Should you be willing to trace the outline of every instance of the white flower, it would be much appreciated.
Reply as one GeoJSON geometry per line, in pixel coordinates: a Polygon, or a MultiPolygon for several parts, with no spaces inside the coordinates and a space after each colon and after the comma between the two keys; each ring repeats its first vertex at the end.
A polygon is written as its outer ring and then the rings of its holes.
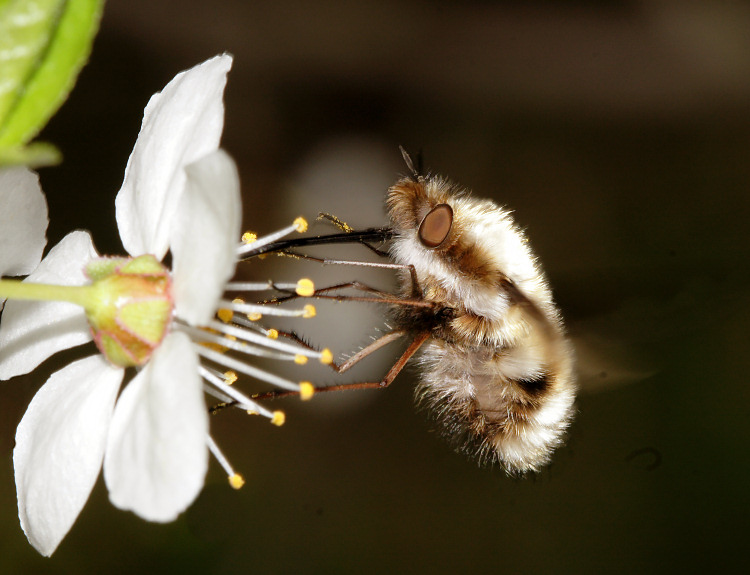
{"type": "MultiPolygon", "coordinates": [[[[208,415],[204,400],[198,353],[187,334],[171,329],[149,360],[117,398],[125,369],[112,366],[101,354],[79,360],[56,372],[37,393],[17,429],[14,461],[20,520],[28,539],[41,554],[51,555],[70,528],[87,500],[102,465],[112,504],[153,521],[171,521],[195,499],[203,484],[208,462],[208,415]]],[[[160,260],[170,249],[174,260],[173,293],[177,317],[194,326],[208,323],[216,311],[225,285],[234,273],[236,241],[240,233],[241,204],[237,171],[232,160],[218,148],[223,124],[222,95],[232,57],[223,54],[177,76],[146,106],[142,127],[126,169],[125,178],[116,201],[118,228],[129,255],[153,254],[160,260]]],[[[93,339],[83,308],[70,303],[9,301],[4,312],[0,337],[0,378],[5,379],[30,371],[58,351],[93,339]]],[[[84,267],[98,256],[87,232],[73,232],[56,245],[26,281],[71,285],[87,284],[84,267]]]]}
{"type": "MultiPolygon", "coordinates": [[[[311,357],[330,364],[332,353],[274,340],[278,332],[261,328],[241,314],[312,317],[312,305],[296,311],[222,299],[224,292],[278,289],[304,296],[314,295],[312,282],[302,279],[297,284],[229,283],[242,250],[238,245],[242,210],[237,170],[231,158],[218,147],[223,125],[223,92],[232,57],[224,54],[180,74],[150,101],[116,201],[117,222],[123,244],[131,258],[100,259],[87,232],[72,232],[50,251],[12,297],[44,297],[62,301],[9,300],[0,325],[0,380],[29,372],[56,352],[94,340],[103,354],[81,359],[53,374],[34,397],[17,429],[14,462],[20,522],[30,542],[41,554],[51,555],[74,523],[102,468],[112,503],[151,521],[170,522],[190,505],[203,486],[210,451],[226,471],[234,488],[243,484],[210,437],[204,391],[228,405],[268,417],[276,426],[284,423],[283,413],[270,411],[225,383],[235,375],[202,365],[204,359],[310,398],[314,387],[308,382],[294,383],[211,348],[302,363],[311,357]],[[126,367],[138,366],[139,371],[118,396],[126,367]],[[170,251],[172,258],[172,274],[158,262],[170,251]]],[[[304,231],[307,223],[299,217],[293,225],[254,243],[261,246],[293,231],[304,231]]]]}
{"type": "MultiPolygon", "coordinates": [[[[39,264],[46,241],[45,233],[48,225],[47,206],[36,173],[22,167],[0,169],[0,276],[27,275],[39,264]]],[[[0,298],[0,308],[3,303],[0,298]]]]}

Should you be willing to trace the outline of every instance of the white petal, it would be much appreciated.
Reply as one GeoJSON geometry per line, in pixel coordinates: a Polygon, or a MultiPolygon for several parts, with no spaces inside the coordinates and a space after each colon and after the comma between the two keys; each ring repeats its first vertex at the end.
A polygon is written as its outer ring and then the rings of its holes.
{"type": "Polygon", "coordinates": [[[45,233],[48,225],[48,215],[47,204],[41,189],[37,174],[25,168],[0,169],[0,276],[29,274],[39,263],[46,241],[45,233]]]}
{"type": "Polygon", "coordinates": [[[117,404],[111,426],[104,464],[104,477],[109,490],[111,502],[118,507],[129,510],[150,521],[165,522],[173,520],[192,503],[202,488],[208,464],[207,438],[208,432],[208,412],[204,401],[197,356],[188,337],[184,334],[178,332],[168,335],[145,368],[125,387],[117,404]]]}
{"type": "MultiPolygon", "coordinates": [[[[0,326],[0,381],[31,371],[46,359],[59,351],[91,341],[92,337],[83,309],[76,305],[64,302],[46,302],[11,300],[6,303],[0,326]]],[[[83,267],[92,259],[98,257],[88,233],[77,231],[69,234],[51,250],[38,267],[25,281],[62,285],[83,285],[88,282],[83,267]]]]}
{"type": "Polygon", "coordinates": [[[218,148],[224,121],[224,108],[222,98],[228,72],[232,63],[232,57],[225,53],[177,75],[163,90],[152,97],[145,109],[141,129],[127,165],[123,184],[116,199],[116,213],[119,230],[125,248],[133,257],[149,253],[160,259],[167,253],[169,230],[176,207],[185,185],[185,166],[218,148]]]}
{"type": "Polygon", "coordinates": [[[20,523],[30,542],[41,554],[49,557],[72,526],[88,498],[98,476],[101,467],[110,419],[124,371],[110,366],[102,356],[97,355],[73,363],[52,375],[34,397],[17,429],[13,456],[20,523]]]}
{"type": "Polygon", "coordinates": [[[204,325],[213,317],[227,281],[233,276],[237,260],[236,249],[241,229],[242,208],[238,173],[234,161],[222,149],[187,167],[188,183],[180,204],[172,231],[171,244],[174,278],[173,288],[177,315],[193,325],[204,325]]]}

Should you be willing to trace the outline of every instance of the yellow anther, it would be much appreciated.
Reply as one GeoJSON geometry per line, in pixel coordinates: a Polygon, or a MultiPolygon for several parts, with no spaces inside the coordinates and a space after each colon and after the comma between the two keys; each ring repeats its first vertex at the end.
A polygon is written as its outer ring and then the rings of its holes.
{"type": "Polygon", "coordinates": [[[252,232],[248,231],[242,234],[242,242],[246,244],[250,244],[256,241],[257,239],[257,234],[256,234],[252,232]]]}
{"type": "Polygon", "coordinates": [[[304,297],[311,297],[314,293],[315,289],[313,281],[307,278],[302,278],[297,282],[296,291],[297,295],[304,297]]]}
{"type": "Polygon", "coordinates": [[[281,411],[274,411],[271,420],[272,425],[281,426],[285,423],[285,413],[281,411]]]}
{"type": "Polygon", "coordinates": [[[244,486],[245,482],[244,478],[238,473],[235,473],[231,476],[229,476],[228,480],[231,487],[235,489],[239,489],[244,486]]]}
{"type": "Polygon", "coordinates": [[[293,224],[296,228],[297,232],[302,233],[306,232],[308,228],[308,224],[306,220],[302,217],[297,217],[293,222],[293,224]]]}
{"type": "Polygon", "coordinates": [[[300,396],[301,400],[306,401],[312,398],[315,392],[314,387],[310,382],[300,382],[300,396]]]}
{"type": "Polygon", "coordinates": [[[270,339],[278,339],[279,335],[279,334],[278,330],[272,328],[268,330],[267,329],[266,336],[270,339]]]}
{"type": "Polygon", "coordinates": [[[333,361],[333,355],[331,351],[327,348],[324,348],[321,352],[320,362],[323,364],[328,365],[332,363],[333,361]]]}
{"type": "Polygon", "coordinates": [[[303,318],[311,318],[315,317],[316,313],[316,310],[314,306],[310,304],[308,304],[303,307],[303,318]]]}
{"type": "Polygon", "coordinates": [[[294,362],[299,365],[303,365],[307,363],[309,359],[305,356],[300,354],[296,354],[298,355],[295,355],[294,362]]]}
{"type": "Polygon", "coordinates": [[[233,315],[233,310],[226,308],[221,308],[217,311],[217,315],[222,322],[227,323],[231,322],[233,315]]]}
{"type": "Polygon", "coordinates": [[[251,321],[257,321],[261,319],[263,315],[257,312],[247,313],[247,318],[251,321]]]}
{"type": "Polygon", "coordinates": [[[245,302],[245,300],[244,299],[240,297],[237,297],[232,300],[232,303],[237,304],[244,304],[245,302]]]}
{"type": "Polygon", "coordinates": [[[224,383],[228,385],[231,385],[237,381],[238,377],[236,373],[236,372],[230,370],[225,372],[224,371],[223,377],[224,375],[224,383]]]}

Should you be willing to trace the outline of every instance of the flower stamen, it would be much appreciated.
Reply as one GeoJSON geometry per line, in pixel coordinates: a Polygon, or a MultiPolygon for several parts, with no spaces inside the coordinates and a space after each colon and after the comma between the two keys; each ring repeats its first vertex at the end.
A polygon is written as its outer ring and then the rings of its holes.
{"type": "Polygon", "coordinates": [[[270,280],[265,282],[230,282],[226,284],[225,289],[229,291],[243,292],[248,291],[266,291],[270,290],[294,292],[301,297],[311,297],[315,290],[313,281],[308,278],[302,278],[295,283],[278,283],[270,280]]]}
{"type": "Polygon", "coordinates": [[[288,344],[249,333],[244,334],[247,338],[260,337],[259,345],[239,340],[231,334],[218,335],[211,329],[194,328],[187,326],[180,325],[179,329],[186,332],[194,342],[223,354],[230,350],[249,355],[284,361],[293,361],[298,364],[304,364],[311,357],[324,363],[325,358],[323,352],[318,352],[311,349],[297,348],[288,344]],[[278,349],[283,347],[289,349],[278,349]],[[304,356],[304,360],[299,359],[304,356]]]}
{"type": "Polygon", "coordinates": [[[274,416],[274,412],[266,408],[245,395],[236,389],[224,383],[221,377],[217,375],[210,368],[200,367],[200,374],[203,379],[215,387],[207,385],[204,388],[206,392],[227,404],[231,404],[245,411],[260,415],[272,420],[274,416]]]}
{"type": "Polygon", "coordinates": [[[220,464],[227,474],[229,485],[235,489],[240,489],[245,483],[244,479],[240,474],[236,473],[213,439],[208,434],[207,439],[207,445],[210,451],[219,464],[220,464]]]}
{"type": "Polygon", "coordinates": [[[300,392],[300,385],[276,375],[265,371],[245,363],[229,356],[222,354],[194,342],[193,346],[199,355],[204,358],[215,363],[245,374],[251,377],[271,384],[284,389],[297,392],[300,392]]]}
{"type": "Polygon", "coordinates": [[[234,337],[240,340],[290,354],[294,360],[299,362],[296,357],[300,355],[308,358],[317,359],[324,363],[323,360],[325,351],[318,351],[287,343],[283,341],[260,334],[254,333],[244,328],[215,321],[211,321],[206,327],[219,333],[234,337]]]}
{"type": "Polygon", "coordinates": [[[310,304],[305,305],[302,309],[286,309],[278,307],[260,304],[255,304],[236,302],[230,302],[226,300],[221,300],[218,307],[229,309],[236,313],[249,314],[257,314],[258,316],[269,315],[283,317],[298,317],[309,318],[315,316],[315,308],[310,304]]]}
{"type": "Polygon", "coordinates": [[[246,236],[253,235],[247,231],[243,236],[244,243],[239,246],[237,250],[239,257],[252,250],[256,250],[261,247],[271,243],[288,235],[294,232],[303,233],[307,230],[308,224],[304,218],[298,216],[291,225],[284,228],[276,232],[250,242],[245,241],[246,236]]]}

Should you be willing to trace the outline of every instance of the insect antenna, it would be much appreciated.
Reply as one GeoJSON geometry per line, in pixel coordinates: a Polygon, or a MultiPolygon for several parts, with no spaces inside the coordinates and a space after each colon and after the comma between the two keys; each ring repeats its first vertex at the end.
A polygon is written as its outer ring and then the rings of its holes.
{"type": "Polygon", "coordinates": [[[419,180],[424,178],[423,163],[423,156],[420,150],[416,156],[416,167],[407,151],[401,146],[399,146],[403,159],[414,180],[419,180]]]}

